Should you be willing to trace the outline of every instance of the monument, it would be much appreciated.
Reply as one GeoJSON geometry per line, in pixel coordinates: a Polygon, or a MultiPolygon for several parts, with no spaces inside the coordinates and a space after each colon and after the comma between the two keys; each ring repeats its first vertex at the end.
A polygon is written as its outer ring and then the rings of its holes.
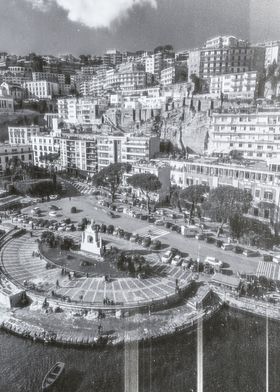
{"type": "Polygon", "coordinates": [[[82,238],[80,250],[83,251],[94,254],[95,255],[100,257],[101,256],[102,246],[102,240],[99,234],[99,232],[94,229],[94,222],[95,221],[91,220],[91,223],[87,225],[87,226],[82,234],[82,238]]]}

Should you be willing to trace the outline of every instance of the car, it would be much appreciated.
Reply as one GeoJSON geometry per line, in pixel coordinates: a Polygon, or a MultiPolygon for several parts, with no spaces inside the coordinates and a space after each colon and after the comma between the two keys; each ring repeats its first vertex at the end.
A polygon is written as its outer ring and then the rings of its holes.
{"type": "Polygon", "coordinates": [[[273,256],[270,254],[263,254],[263,261],[268,262],[272,262],[273,260],[273,256]]]}
{"type": "Polygon", "coordinates": [[[153,223],[157,226],[163,226],[164,225],[164,221],[162,220],[158,220],[160,219],[157,220],[153,223]]]}
{"type": "Polygon", "coordinates": [[[155,222],[155,218],[153,216],[149,216],[148,219],[149,224],[150,223],[154,223],[155,222]]]}
{"type": "Polygon", "coordinates": [[[49,216],[54,217],[58,216],[57,215],[57,212],[55,211],[50,211],[49,214],[49,216]]]}
{"type": "Polygon", "coordinates": [[[167,221],[164,223],[164,226],[168,229],[172,227],[173,225],[171,222],[167,221]]]}
{"type": "Polygon", "coordinates": [[[172,259],[171,264],[177,266],[178,266],[182,264],[182,257],[179,255],[177,255],[172,259]]]}
{"type": "Polygon", "coordinates": [[[217,241],[216,239],[216,245],[217,247],[221,248],[224,243],[223,241],[218,239],[217,241]]]}
{"type": "Polygon", "coordinates": [[[242,254],[244,250],[244,248],[240,246],[237,245],[236,247],[235,245],[234,252],[238,254],[242,254]]]}
{"type": "Polygon", "coordinates": [[[77,228],[79,230],[83,230],[84,226],[80,223],[78,223],[77,228]]]}
{"type": "Polygon", "coordinates": [[[65,227],[61,226],[60,225],[57,229],[58,233],[59,232],[65,231],[65,227]]]}
{"type": "Polygon", "coordinates": [[[139,234],[135,233],[133,233],[130,238],[130,242],[134,242],[133,243],[137,242],[137,240],[139,236],[139,234]]]}
{"type": "Polygon", "coordinates": [[[207,235],[206,241],[207,243],[214,244],[216,240],[213,236],[209,235],[208,237],[207,235]]]}
{"type": "Polygon", "coordinates": [[[143,220],[147,220],[148,219],[148,215],[142,214],[141,215],[140,219],[143,220]]]}
{"type": "Polygon", "coordinates": [[[149,237],[144,237],[142,240],[141,245],[142,243],[142,246],[146,247],[146,248],[150,246],[151,242],[151,238],[149,237]]]}
{"type": "Polygon", "coordinates": [[[118,232],[118,236],[119,238],[123,238],[124,236],[124,230],[123,229],[119,229],[118,232]]]}
{"type": "Polygon", "coordinates": [[[112,218],[116,218],[116,216],[112,211],[108,211],[107,214],[108,216],[112,218]]]}
{"type": "Polygon", "coordinates": [[[207,256],[204,261],[205,264],[209,264],[209,265],[214,267],[215,268],[219,269],[222,268],[223,264],[223,262],[214,257],[210,256],[207,256]]]}
{"type": "Polygon", "coordinates": [[[126,240],[130,240],[130,239],[132,235],[132,233],[128,232],[124,232],[124,234],[123,238],[126,240]]]}
{"type": "Polygon", "coordinates": [[[50,200],[57,200],[58,199],[58,195],[51,195],[49,196],[50,200]]]}
{"type": "Polygon", "coordinates": [[[234,249],[234,245],[232,244],[227,243],[223,243],[221,247],[221,249],[226,251],[228,250],[232,250],[234,249]]]}
{"type": "Polygon", "coordinates": [[[172,258],[173,258],[173,254],[172,250],[167,250],[163,255],[161,259],[163,263],[167,263],[171,262],[172,258]]]}
{"type": "Polygon", "coordinates": [[[187,268],[189,268],[191,266],[192,262],[192,258],[190,257],[184,257],[186,258],[182,258],[182,262],[181,266],[186,269],[187,268]]]}
{"type": "Polygon", "coordinates": [[[51,205],[49,208],[50,210],[57,211],[59,210],[59,207],[55,205],[51,205]]]}
{"type": "Polygon", "coordinates": [[[259,256],[259,252],[257,251],[252,250],[248,249],[246,249],[243,251],[243,255],[247,257],[254,257],[259,256]]]}
{"type": "Polygon", "coordinates": [[[196,234],[195,238],[198,240],[204,240],[206,237],[204,233],[199,233],[197,234],[196,234]]]}
{"type": "Polygon", "coordinates": [[[114,226],[112,225],[108,225],[107,228],[106,232],[108,233],[106,234],[112,234],[114,231],[114,226]]]}
{"type": "Polygon", "coordinates": [[[177,232],[177,233],[181,233],[181,227],[179,225],[173,224],[172,225],[171,230],[177,232]]]}
{"type": "Polygon", "coordinates": [[[158,240],[153,240],[150,245],[150,249],[153,250],[159,250],[161,247],[161,242],[158,240]]]}

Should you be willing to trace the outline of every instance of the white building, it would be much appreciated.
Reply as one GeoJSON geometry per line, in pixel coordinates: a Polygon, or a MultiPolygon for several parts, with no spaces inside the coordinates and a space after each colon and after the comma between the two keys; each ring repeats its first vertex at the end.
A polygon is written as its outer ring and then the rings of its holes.
{"type": "Polygon", "coordinates": [[[14,145],[28,145],[32,144],[32,136],[34,136],[39,135],[40,131],[40,127],[38,126],[33,125],[29,126],[14,126],[8,127],[9,144],[14,145]]]}
{"type": "Polygon", "coordinates": [[[33,153],[32,148],[33,147],[24,145],[12,146],[8,144],[1,144],[0,147],[0,173],[1,177],[3,175],[9,161],[13,158],[17,158],[26,164],[33,164],[33,153]]]}
{"type": "MultiPolygon", "coordinates": [[[[32,145],[32,149],[34,153],[34,164],[40,167],[47,167],[49,163],[47,160],[41,159],[51,154],[59,154],[60,150],[60,141],[61,135],[59,131],[58,132],[41,133],[31,136],[32,145]]],[[[58,167],[60,168],[60,163],[58,163],[58,167]]]]}
{"type": "Polygon", "coordinates": [[[153,55],[150,56],[145,59],[145,72],[152,74],[156,73],[155,72],[155,56],[153,55]]]}
{"type": "Polygon", "coordinates": [[[160,83],[164,86],[169,85],[175,83],[176,72],[175,67],[174,65],[173,67],[169,67],[162,70],[161,73],[160,83]]]}
{"type": "Polygon", "coordinates": [[[26,94],[28,98],[50,99],[51,99],[55,96],[59,95],[59,85],[60,84],[51,82],[44,80],[40,80],[42,81],[28,81],[23,83],[22,86],[26,91],[26,94]]]}
{"type": "Polygon", "coordinates": [[[58,99],[58,114],[61,119],[65,122],[69,124],[79,125],[96,125],[101,124],[102,120],[101,118],[104,111],[97,103],[98,103],[97,99],[93,97],[84,97],[80,98],[74,97],[69,98],[64,98],[58,99]]]}
{"type": "Polygon", "coordinates": [[[209,132],[209,138],[208,153],[225,155],[234,150],[242,153],[245,158],[252,159],[267,160],[280,160],[280,110],[270,109],[264,110],[260,110],[249,113],[239,113],[233,112],[213,113],[211,120],[209,132]]]}
{"type": "Polygon", "coordinates": [[[252,207],[249,213],[255,217],[262,218],[268,222],[272,219],[279,221],[280,219],[279,211],[280,201],[280,160],[277,165],[267,165],[263,162],[251,161],[245,164],[241,164],[231,162],[227,163],[222,163],[216,158],[194,158],[187,161],[170,161],[166,162],[171,166],[171,184],[184,188],[193,185],[207,185],[212,189],[221,186],[227,185],[246,190],[252,194],[253,200],[252,207]]]}
{"type": "Polygon", "coordinates": [[[253,99],[255,96],[257,85],[257,72],[255,71],[248,72],[231,74],[218,75],[210,77],[210,84],[209,93],[218,96],[222,93],[226,97],[229,99],[253,99]]]}

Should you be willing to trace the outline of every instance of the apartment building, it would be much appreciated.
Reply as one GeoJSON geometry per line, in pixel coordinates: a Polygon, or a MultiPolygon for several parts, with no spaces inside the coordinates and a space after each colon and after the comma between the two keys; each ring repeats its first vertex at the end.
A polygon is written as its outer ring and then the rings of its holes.
{"type": "MultiPolygon", "coordinates": [[[[44,167],[48,166],[49,162],[43,159],[42,158],[51,154],[60,154],[61,135],[60,131],[55,131],[53,132],[43,132],[31,136],[32,148],[34,155],[34,164],[40,167],[44,167]]],[[[59,170],[61,165],[59,161],[56,165],[59,170]]]]}
{"type": "Polygon", "coordinates": [[[112,69],[106,71],[106,80],[105,84],[107,89],[120,90],[125,91],[129,90],[145,88],[147,84],[151,84],[152,76],[139,68],[137,64],[131,63],[127,63],[120,66],[118,70],[112,69]]]}
{"type": "Polygon", "coordinates": [[[210,94],[217,96],[221,96],[221,92],[227,99],[252,99],[255,97],[257,86],[257,71],[250,71],[250,72],[226,74],[221,75],[211,76],[210,81],[210,85],[209,90],[210,94]]]}
{"type": "Polygon", "coordinates": [[[148,160],[154,158],[159,151],[160,141],[159,137],[140,136],[129,134],[130,135],[118,136],[111,135],[103,136],[97,136],[97,145],[98,167],[98,171],[110,164],[120,162],[131,164],[141,159],[148,160]]]}
{"type": "Polygon", "coordinates": [[[102,120],[102,115],[105,109],[102,105],[98,105],[97,99],[93,97],[83,97],[79,98],[75,97],[65,98],[58,99],[57,106],[58,104],[58,114],[61,119],[65,122],[69,124],[78,125],[96,125],[101,124],[102,120]]]}
{"type": "Polygon", "coordinates": [[[51,99],[55,96],[59,95],[59,85],[58,83],[50,82],[45,80],[42,80],[38,81],[27,81],[23,83],[22,82],[22,86],[25,90],[27,98],[51,99]]]}
{"type": "Polygon", "coordinates": [[[62,169],[70,171],[77,171],[84,174],[91,176],[97,172],[97,145],[96,138],[92,135],[62,135],[60,142],[60,157],[61,165],[62,169]]]}
{"type": "Polygon", "coordinates": [[[227,185],[246,190],[252,194],[253,200],[252,206],[250,214],[268,221],[272,219],[275,221],[280,221],[279,211],[280,203],[280,160],[277,164],[268,165],[264,162],[259,161],[242,162],[238,164],[233,162],[223,163],[216,159],[194,158],[187,161],[168,161],[171,168],[171,183],[184,188],[193,185],[200,185],[198,184],[208,185],[210,189],[227,185]]]}
{"type": "Polygon", "coordinates": [[[279,64],[280,60],[280,41],[268,41],[270,42],[266,42],[261,45],[262,46],[265,48],[265,68],[267,68],[267,67],[275,62],[275,63],[279,64]]]}
{"type": "Polygon", "coordinates": [[[251,46],[245,41],[236,39],[235,37],[216,37],[218,38],[207,41],[203,48],[193,50],[189,52],[188,66],[189,68],[189,79],[192,74],[194,74],[204,79],[208,79],[212,76],[222,74],[247,72],[250,71],[260,71],[264,68],[265,56],[265,48],[251,46]]]}
{"type": "Polygon", "coordinates": [[[32,126],[14,126],[8,127],[9,144],[13,146],[14,145],[32,145],[32,136],[36,136],[39,135],[40,131],[40,127],[35,125],[30,125],[32,126]]]}
{"type": "Polygon", "coordinates": [[[114,65],[112,66],[116,66],[122,63],[123,59],[123,57],[122,53],[115,49],[108,49],[103,56],[103,64],[109,66],[114,65]]]}
{"type": "Polygon", "coordinates": [[[263,160],[269,161],[274,160],[280,160],[280,109],[260,109],[249,112],[247,108],[244,112],[225,111],[222,113],[213,113],[211,119],[209,131],[209,135],[208,154],[228,155],[232,150],[242,153],[245,158],[263,160]]]}
{"type": "Polygon", "coordinates": [[[33,147],[24,145],[12,146],[8,144],[1,144],[0,147],[0,176],[3,176],[6,169],[6,167],[9,161],[13,158],[17,158],[26,164],[33,164],[33,153],[32,148],[33,147]]]}

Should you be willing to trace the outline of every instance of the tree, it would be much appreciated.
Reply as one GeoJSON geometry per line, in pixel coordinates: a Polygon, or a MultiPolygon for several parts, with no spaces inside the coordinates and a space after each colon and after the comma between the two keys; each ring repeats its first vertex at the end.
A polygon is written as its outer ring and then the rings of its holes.
{"type": "Polygon", "coordinates": [[[209,196],[207,202],[203,204],[203,208],[207,215],[211,217],[215,221],[221,223],[217,235],[219,235],[223,225],[229,221],[230,217],[232,217],[236,214],[242,215],[247,212],[251,204],[252,199],[252,195],[248,191],[230,186],[220,186],[210,191],[209,196]]]}
{"type": "Polygon", "coordinates": [[[173,208],[178,208],[179,211],[182,212],[180,197],[180,193],[181,189],[177,186],[174,186],[171,190],[171,192],[170,203],[173,208]]]}
{"type": "Polygon", "coordinates": [[[115,163],[108,166],[104,168],[99,172],[94,175],[92,181],[94,186],[100,186],[106,188],[111,193],[112,202],[114,202],[116,194],[122,182],[123,173],[131,171],[131,165],[124,163],[115,163]]]}
{"type": "Polygon", "coordinates": [[[41,241],[51,247],[54,247],[55,243],[55,236],[53,232],[48,231],[44,231],[41,235],[41,241]]]}
{"type": "Polygon", "coordinates": [[[127,179],[127,183],[134,188],[139,189],[141,192],[145,197],[147,201],[147,208],[149,215],[151,210],[150,206],[152,193],[156,192],[160,189],[162,185],[157,176],[153,174],[149,173],[139,173],[141,174],[136,174],[132,176],[127,179]]]}
{"type": "Polygon", "coordinates": [[[209,191],[209,186],[205,185],[192,185],[180,191],[179,197],[181,202],[187,203],[191,204],[189,219],[189,224],[192,221],[195,210],[198,210],[198,204],[202,203],[205,199],[206,195],[209,191]]]}

